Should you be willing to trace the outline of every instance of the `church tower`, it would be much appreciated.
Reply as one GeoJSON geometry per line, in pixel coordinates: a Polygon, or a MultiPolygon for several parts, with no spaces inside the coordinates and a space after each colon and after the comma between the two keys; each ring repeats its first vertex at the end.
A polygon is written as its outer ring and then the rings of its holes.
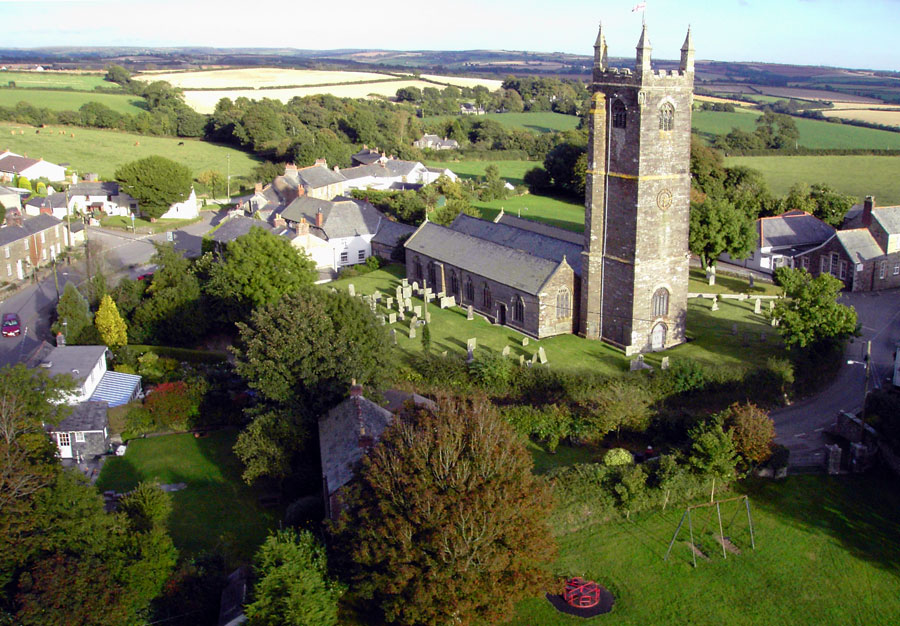
{"type": "Polygon", "coordinates": [[[689,29],[682,50],[679,70],[652,70],[650,42],[645,24],[637,46],[635,70],[610,68],[602,24],[594,48],[593,78],[586,183],[585,243],[583,252],[579,334],[588,338],[601,339],[623,349],[628,355],[665,349],[685,341],[689,262],[688,241],[690,198],[690,145],[694,71],[694,50],[689,29]]]}

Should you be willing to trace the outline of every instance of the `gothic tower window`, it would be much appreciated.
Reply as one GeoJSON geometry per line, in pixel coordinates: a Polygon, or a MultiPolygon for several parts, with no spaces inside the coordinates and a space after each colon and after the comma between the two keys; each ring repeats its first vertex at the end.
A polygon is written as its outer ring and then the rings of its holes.
{"type": "Polygon", "coordinates": [[[485,283],[483,287],[483,308],[486,310],[490,310],[492,307],[492,297],[491,292],[489,286],[485,283]]]}
{"type": "Polygon", "coordinates": [[[669,301],[669,294],[668,290],[664,288],[659,288],[654,294],[652,300],[652,313],[653,317],[659,317],[668,315],[669,301]]]}
{"type": "Polygon", "coordinates": [[[557,294],[556,311],[558,319],[565,319],[571,316],[571,298],[569,290],[565,287],[559,289],[557,294]]]}
{"type": "Polygon", "coordinates": [[[524,321],[524,302],[521,296],[516,295],[513,307],[513,320],[520,323],[524,321]]]}
{"type": "Polygon", "coordinates": [[[624,104],[621,100],[617,100],[612,104],[613,127],[624,129],[626,128],[627,118],[626,108],[624,104]]]}
{"type": "Polygon", "coordinates": [[[466,281],[465,290],[466,300],[470,302],[474,302],[475,298],[474,297],[474,286],[470,276],[466,281]]]}
{"type": "Polygon", "coordinates": [[[451,271],[450,280],[450,290],[451,294],[457,298],[459,298],[459,281],[457,275],[455,271],[451,271]]]}
{"type": "Polygon", "coordinates": [[[659,129],[663,131],[671,131],[674,127],[674,108],[671,103],[666,102],[660,107],[659,114],[659,129]]]}

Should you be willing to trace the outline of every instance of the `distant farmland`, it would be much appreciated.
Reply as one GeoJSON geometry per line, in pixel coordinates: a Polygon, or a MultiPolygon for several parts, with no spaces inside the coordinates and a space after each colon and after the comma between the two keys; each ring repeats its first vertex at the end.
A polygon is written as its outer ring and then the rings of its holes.
{"type": "Polygon", "coordinates": [[[109,89],[119,89],[118,85],[103,79],[104,74],[98,73],[72,73],[49,71],[31,71],[27,72],[15,71],[0,71],[0,86],[5,87],[11,82],[15,82],[17,88],[68,89],[90,91],[99,86],[109,89]]]}
{"type": "Polygon", "coordinates": [[[372,72],[328,71],[271,68],[241,68],[217,70],[180,72],[139,75],[135,76],[136,80],[148,81],[166,81],[176,87],[187,90],[198,89],[228,89],[297,86],[373,81],[397,78],[388,74],[372,72]]]}
{"type": "MultiPolygon", "coordinates": [[[[521,128],[538,132],[564,131],[576,129],[581,118],[576,116],[550,112],[526,112],[522,113],[489,113],[484,116],[480,115],[478,119],[488,119],[493,120],[505,126],[515,128],[521,128]]],[[[445,119],[458,119],[457,115],[439,115],[425,118],[425,123],[445,119]]]]}
{"type": "Polygon", "coordinates": [[[785,194],[795,182],[825,183],[861,201],[867,195],[875,195],[878,205],[900,205],[900,157],[890,156],[851,155],[847,156],[788,156],[726,157],[726,166],[741,165],[760,170],[764,175],[773,192],[780,195],[785,194]]]}
{"type": "Polygon", "coordinates": [[[45,108],[57,111],[76,111],[84,104],[88,102],[99,102],[120,113],[136,115],[146,110],[143,99],[133,95],[72,91],[62,90],[58,91],[39,89],[0,89],[0,106],[13,108],[20,102],[26,102],[37,108],[45,108]]]}

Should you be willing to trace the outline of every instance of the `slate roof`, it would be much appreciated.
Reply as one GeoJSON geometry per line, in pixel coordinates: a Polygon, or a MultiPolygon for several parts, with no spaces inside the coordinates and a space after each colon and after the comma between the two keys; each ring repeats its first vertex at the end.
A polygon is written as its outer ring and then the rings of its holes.
{"type": "Polygon", "coordinates": [[[361,165],[368,165],[374,163],[380,159],[382,155],[378,151],[369,149],[365,147],[357,153],[351,156],[352,161],[361,165]]]}
{"type": "Polygon", "coordinates": [[[873,218],[881,225],[888,234],[900,234],[900,206],[888,206],[888,207],[873,208],[872,214],[873,218]]]}
{"type": "Polygon", "coordinates": [[[530,230],[503,223],[496,223],[460,214],[449,227],[453,230],[458,231],[536,256],[558,264],[565,257],[567,262],[573,269],[576,275],[581,275],[581,254],[583,247],[580,242],[576,243],[530,230]]]}
{"type": "Polygon", "coordinates": [[[381,221],[385,220],[384,215],[368,202],[339,196],[331,201],[302,196],[289,204],[281,213],[281,217],[288,221],[299,222],[304,218],[310,223],[310,230],[318,236],[327,239],[356,236],[376,233],[381,221]],[[319,210],[323,215],[322,229],[316,227],[316,215],[319,210]]]}
{"type": "Polygon", "coordinates": [[[26,206],[29,206],[41,208],[64,208],[67,206],[66,201],[66,194],[62,192],[57,192],[47,195],[46,197],[36,196],[31,197],[26,203],[26,206]]]}
{"type": "Polygon", "coordinates": [[[41,214],[41,215],[23,220],[23,226],[8,226],[4,228],[0,228],[0,246],[5,245],[50,228],[62,223],[60,220],[48,214],[41,214]]]}
{"type": "Polygon", "coordinates": [[[425,255],[453,265],[471,273],[476,274],[536,296],[545,282],[556,271],[559,263],[522,251],[429,222],[425,222],[405,244],[407,250],[425,255]]]}
{"type": "Polygon", "coordinates": [[[229,218],[225,221],[209,236],[211,240],[221,243],[227,243],[233,241],[239,237],[247,234],[254,225],[268,231],[272,231],[273,227],[267,223],[258,219],[242,216],[235,216],[229,218]]]}
{"type": "Polygon", "coordinates": [[[347,398],[322,417],[318,422],[321,460],[323,476],[327,479],[328,496],[352,480],[355,466],[367,452],[367,447],[361,444],[360,438],[374,444],[394,417],[391,412],[360,395],[347,398]]]}
{"type": "Polygon", "coordinates": [[[495,219],[496,223],[504,224],[526,230],[556,238],[583,247],[584,238],[583,234],[566,229],[519,217],[501,211],[495,219]]]}
{"type": "Polygon", "coordinates": [[[85,401],[74,406],[70,415],[60,422],[57,426],[48,428],[48,432],[79,432],[102,431],[108,426],[107,403],[102,401],[85,401]]]}
{"type": "Polygon", "coordinates": [[[48,376],[69,375],[79,385],[93,369],[100,359],[104,357],[107,350],[107,346],[88,346],[59,346],[54,348],[42,358],[40,363],[32,364],[40,367],[48,376]]]}
{"type": "Polygon", "coordinates": [[[72,196],[99,196],[103,195],[110,196],[114,196],[119,194],[119,186],[118,182],[112,181],[102,181],[98,182],[82,182],[69,186],[69,195],[72,196]]]}
{"type": "Polygon", "coordinates": [[[857,229],[845,230],[837,231],[836,235],[841,244],[854,263],[870,260],[884,255],[884,252],[866,227],[857,229]]]}
{"type": "Polygon", "coordinates": [[[790,211],[778,216],[760,218],[757,223],[760,247],[780,248],[819,245],[833,236],[835,229],[821,220],[803,211],[790,211]]]}
{"type": "Polygon", "coordinates": [[[19,173],[39,162],[37,159],[14,155],[11,154],[0,159],[0,171],[19,173]]]}
{"type": "Polygon", "coordinates": [[[296,175],[298,180],[304,187],[317,188],[322,187],[341,182],[346,179],[339,173],[320,165],[315,165],[309,167],[298,169],[296,175]]]}
{"type": "Polygon", "coordinates": [[[380,163],[368,165],[361,165],[341,170],[341,174],[345,177],[346,180],[351,180],[368,177],[381,178],[389,178],[406,176],[413,172],[420,163],[413,161],[406,161],[394,159],[388,159],[384,163],[380,163]]]}
{"type": "Polygon", "coordinates": [[[373,237],[372,242],[392,247],[396,247],[404,235],[410,235],[415,232],[416,227],[386,219],[383,219],[377,233],[373,237]]]}

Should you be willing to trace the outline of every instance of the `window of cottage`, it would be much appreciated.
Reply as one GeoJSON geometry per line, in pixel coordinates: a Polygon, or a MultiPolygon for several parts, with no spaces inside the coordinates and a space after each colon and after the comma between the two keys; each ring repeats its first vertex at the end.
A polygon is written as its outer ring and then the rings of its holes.
{"type": "Polygon", "coordinates": [[[830,273],[835,276],[839,275],[838,274],[839,269],[839,260],[840,258],[838,253],[831,253],[830,273]]]}
{"type": "Polygon", "coordinates": [[[349,261],[349,253],[346,251],[344,251],[340,253],[340,260],[341,264],[347,264],[349,261]]]}
{"type": "Polygon", "coordinates": [[[558,319],[565,319],[571,316],[571,296],[569,291],[566,287],[562,287],[557,291],[556,313],[558,319]]]}
{"type": "Polygon", "coordinates": [[[365,250],[359,250],[358,253],[358,261],[361,262],[365,261],[365,250]]]}
{"type": "Polygon", "coordinates": [[[669,293],[667,289],[663,288],[659,288],[653,295],[651,305],[653,317],[668,316],[669,297],[669,293]]]}
{"type": "Polygon", "coordinates": [[[74,432],[75,436],[74,438],[76,443],[84,443],[85,441],[85,436],[84,432],[74,432]]]}
{"type": "Polygon", "coordinates": [[[625,105],[620,100],[616,100],[613,104],[612,108],[613,126],[615,128],[625,129],[627,122],[627,114],[625,105]]]}
{"type": "Polygon", "coordinates": [[[660,107],[659,114],[659,129],[663,131],[671,131],[674,127],[674,106],[670,103],[666,102],[660,107]]]}
{"type": "Polygon", "coordinates": [[[840,274],[839,276],[841,280],[847,279],[846,278],[847,269],[847,265],[846,261],[841,261],[840,264],[840,274]]]}
{"type": "Polygon", "coordinates": [[[886,261],[882,261],[880,264],[879,271],[879,276],[880,280],[885,278],[887,265],[886,261]]]}

